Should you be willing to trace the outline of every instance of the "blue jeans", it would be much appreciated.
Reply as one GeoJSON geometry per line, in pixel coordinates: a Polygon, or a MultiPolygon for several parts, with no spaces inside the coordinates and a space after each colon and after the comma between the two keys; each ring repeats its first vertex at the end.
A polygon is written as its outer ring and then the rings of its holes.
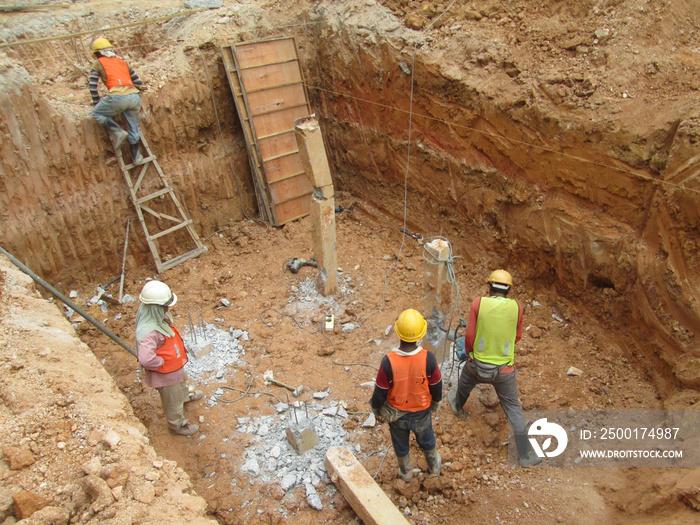
{"type": "Polygon", "coordinates": [[[415,434],[416,440],[421,449],[426,450],[431,450],[435,448],[436,444],[436,440],[432,424],[432,417],[429,409],[426,414],[418,418],[411,418],[410,414],[389,424],[391,437],[394,450],[397,457],[404,457],[410,453],[409,440],[411,431],[415,434]]]}
{"type": "Polygon", "coordinates": [[[92,114],[96,121],[109,129],[115,129],[114,126],[120,127],[113,117],[123,113],[127,123],[128,140],[130,144],[136,144],[140,141],[139,124],[139,114],[141,107],[140,95],[137,93],[126,95],[108,95],[100,99],[97,105],[94,106],[92,114]]]}

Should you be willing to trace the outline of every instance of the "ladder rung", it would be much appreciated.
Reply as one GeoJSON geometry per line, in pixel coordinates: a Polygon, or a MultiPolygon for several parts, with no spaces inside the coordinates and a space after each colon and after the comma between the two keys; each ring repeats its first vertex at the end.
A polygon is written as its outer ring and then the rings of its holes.
{"type": "Polygon", "coordinates": [[[156,155],[149,155],[148,157],[144,157],[143,161],[139,164],[137,165],[133,164],[133,162],[129,164],[125,164],[125,168],[128,169],[132,169],[132,168],[144,165],[149,162],[151,162],[156,159],[156,155]]]}
{"type": "Polygon", "coordinates": [[[187,220],[168,229],[162,231],[156,234],[149,237],[149,240],[154,240],[168,234],[178,230],[193,223],[194,222],[190,219],[187,220]]]}
{"type": "Polygon", "coordinates": [[[165,193],[169,193],[173,190],[171,186],[167,186],[162,189],[156,192],[141,198],[137,199],[137,203],[140,204],[149,200],[151,200],[165,194],[165,193]]]}
{"type": "Polygon", "coordinates": [[[181,263],[185,261],[198,256],[208,251],[207,246],[200,246],[200,247],[174,258],[159,265],[158,269],[160,273],[181,263]]]}

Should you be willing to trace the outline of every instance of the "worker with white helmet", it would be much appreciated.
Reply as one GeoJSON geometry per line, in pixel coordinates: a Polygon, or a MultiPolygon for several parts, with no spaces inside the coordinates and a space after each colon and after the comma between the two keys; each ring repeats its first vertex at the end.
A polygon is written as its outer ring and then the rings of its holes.
{"type": "Polygon", "coordinates": [[[413,475],[410,459],[409,437],[412,431],[427,461],[430,473],[440,475],[441,459],[437,451],[436,440],[432,424],[432,412],[437,413],[442,397],[442,380],[436,356],[418,344],[427,331],[427,320],[415,309],[407,309],[400,314],[394,325],[395,331],[400,340],[399,346],[382,359],[370,404],[375,415],[384,419],[389,423],[392,442],[399,466],[399,477],[409,483],[413,475]]]}
{"type": "Polygon", "coordinates": [[[168,285],[159,281],[148,281],[144,287],[139,298],[141,302],[136,318],[136,339],[139,364],[145,369],[145,380],[148,385],[155,388],[159,393],[170,431],[175,434],[189,436],[199,431],[198,425],[189,423],[184,417],[184,403],[203,398],[202,391],[194,391],[187,386],[184,367],[187,362],[186,350],[181,336],[173,325],[173,320],[169,308],[176,304],[177,298],[168,285]]]}
{"type": "Polygon", "coordinates": [[[475,386],[480,383],[493,384],[501,405],[513,430],[521,466],[525,467],[538,464],[541,460],[535,453],[529,442],[521,404],[518,398],[518,391],[514,361],[514,344],[521,339],[523,327],[523,309],[518,301],[506,297],[513,284],[512,277],[506,270],[496,270],[491,273],[488,280],[489,296],[475,299],[471,307],[464,342],[467,361],[460,375],[457,389],[451,390],[448,394],[448,401],[454,414],[461,418],[465,418],[463,407],[475,386]]]}
{"type": "Polygon", "coordinates": [[[96,59],[92,66],[89,78],[89,88],[93,103],[93,117],[102,125],[106,127],[115,148],[119,149],[127,137],[129,142],[133,163],[138,164],[142,162],[143,158],[139,151],[140,136],[139,125],[139,114],[141,107],[140,93],[145,87],[139,77],[126,61],[116,55],[111,43],[105,38],[98,38],[93,43],[93,55],[96,59]],[[113,118],[119,114],[124,114],[127,123],[128,133],[113,118]],[[108,91],[106,97],[100,98],[98,91],[98,83],[101,78],[108,91]]]}

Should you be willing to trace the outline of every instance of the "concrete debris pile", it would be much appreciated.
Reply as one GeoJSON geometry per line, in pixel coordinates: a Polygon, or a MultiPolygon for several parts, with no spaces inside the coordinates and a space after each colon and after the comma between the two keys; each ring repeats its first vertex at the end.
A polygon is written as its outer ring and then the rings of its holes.
{"type": "MultiPolygon", "coordinates": [[[[295,408],[280,402],[276,407],[277,415],[252,418],[246,417],[239,418],[236,431],[254,436],[252,444],[248,446],[243,454],[243,463],[241,470],[250,476],[249,484],[253,485],[257,481],[268,483],[277,481],[286,493],[300,485],[304,486],[308,504],[317,511],[322,509],[321,498],[316,489],[322,484],[330,483],[325,466],[325,451],[331,447],[344,445],[347,433],[343,426],[344,419],[348,417],[342,404],[335,401],[326,406],[316,402],[306,408],[295,408]],[[288,440],[288,428],[303,428],[312,429],[318,437],[318,444],[300,454],[295,450],[288,440]]],[[[361,451],[360,445],[356,445],[354,449],[357,454],[361,451]]],[[[231,483],[235,485],[241,481],[234,478],[231,483]]]]}
{"type": "Polygon", "coordinates": [[[189,353],[189,361],[184,367],[190,379],[197,379],[197,382],[207,384],[213,381],[225,383],[228,367],[237,364],[241,358],[245,356],[245,350],[241,343],[248,340],[248,332],[233,328],[226,330],[215,325],[204,322],[199,325],[194,326],[194,332],[187,326],[183,335],[183,340],[189,353]]]}
{"type": "MultiPolygon", "coordinates": [[[[325,297],[317,290],[315,279],[310,275],[303,281],[299,281],[298,285],[293,285],[291,289],[294,294],[289,300],[288,304],[285,308],[285,313],[292,315],[301,325],[308,325],[313,323],[313,319],[319,315],[333,314],[336,318],[342,315],[346,308],[341,302],[336,301],[340,297],[347,297],[356,292],[346,285],[352,281],[351,276],[338,276],[339,286],[338,292],[335,296],[325,297]]],[[[342,269],[338,269],[339,273],[342,273],[342,269]]]]}

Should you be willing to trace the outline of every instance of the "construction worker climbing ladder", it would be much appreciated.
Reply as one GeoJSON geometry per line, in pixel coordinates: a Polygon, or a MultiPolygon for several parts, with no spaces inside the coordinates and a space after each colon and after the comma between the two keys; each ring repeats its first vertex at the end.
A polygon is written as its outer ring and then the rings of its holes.
{"type": "Polygon", "coordinates": [[[142,162],[143,158],[139,151],[140,136],[139,127],[139,114],[141,106],[140,93],[145,87],[139,77],[126,61],[116,55],[111,43],[105,38],[98,38],[93,43],[93,55],[96,59],[92,66],[89,78],[89,90],[91,94],[94,107],[92,113],[95,120],[107,128],[110,137],[116,149],[120,148],[126,138],[129,142],[133,163],[138,164],[142,162]],[[122,113],[127,121],[128,133],[113,118],[122,113]],[[101,78],[109,93],[101,99],[98,92],[98,83],[101,78]]]}

